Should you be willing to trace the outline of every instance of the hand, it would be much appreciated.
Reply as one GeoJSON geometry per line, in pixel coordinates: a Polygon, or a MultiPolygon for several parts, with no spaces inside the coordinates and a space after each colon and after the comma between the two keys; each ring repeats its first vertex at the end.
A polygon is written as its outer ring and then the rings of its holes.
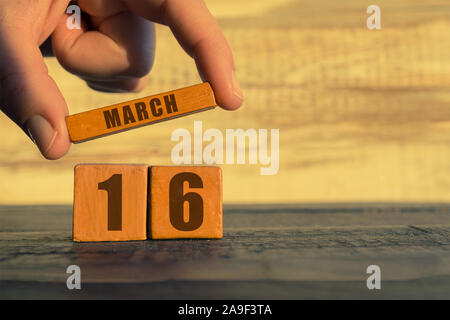
{"type": "Polygon", "coordinates": [[[225,109],[232,110],[242,105],[242,94],[234,74],[234,65],[231,51],[223,34],[202,0],[77,0],[77,5],[90,17],[82,22],[82,29],[67,29],[66,22],[68,17],[65,12],[70,0],[0,0],[0,108],[32,138],[46,159],[59,159],[69,150],[70,142],[64,118],[68,113],[67,105],[55,82],[49,75],[39,47],[51,36],[53,51],[58,60],[65,69],[84,79],[91,88],[104,91],[138,91],[144,87],[146,76],[152,67],[155,47],[154,22],[168,25],[184,50],[194,58],[202,79],[211,83],[218,104],[225,109]]]}

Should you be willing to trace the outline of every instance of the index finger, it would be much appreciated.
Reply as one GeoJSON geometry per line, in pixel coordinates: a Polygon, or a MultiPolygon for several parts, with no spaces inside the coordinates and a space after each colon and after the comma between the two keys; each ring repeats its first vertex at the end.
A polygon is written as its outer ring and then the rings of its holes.
{"type": "Polygon", "coordinates": [[[229,110],[234,110],[241,106],[243,100],[243,96],[238,82],[234,74],[234,65],[232,53],[227,41],[219,26],[202,0],[124,0],[130,10],[136,14],[150,20],[168,25],[180,44],[187,53],[194,58],[201,77],[205,81],[209,81],[214,91],[217,103],[222,107],[229,110]]]}

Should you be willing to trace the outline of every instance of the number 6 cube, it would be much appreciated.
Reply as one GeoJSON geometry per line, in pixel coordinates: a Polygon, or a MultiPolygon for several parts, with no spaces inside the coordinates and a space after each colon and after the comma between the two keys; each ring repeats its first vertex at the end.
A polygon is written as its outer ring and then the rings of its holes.
{"type": "Polygon", "coordinates": [[[200,238],[222,238],[223,229],[222,214],[222,173],[220,167],[198,166],[183,167],[179,166],[152,166],[150,170],[149,211],[149,236],[153,239],[200,238]]]}
{"type": "Polygon", "coordinates": [[[75,167],[73,236],[74,241],[111,241],[144,240],[148,237],[146,228],[147,218],[148,165],[119,165],[97,164],[82,164],[75,167]]]}

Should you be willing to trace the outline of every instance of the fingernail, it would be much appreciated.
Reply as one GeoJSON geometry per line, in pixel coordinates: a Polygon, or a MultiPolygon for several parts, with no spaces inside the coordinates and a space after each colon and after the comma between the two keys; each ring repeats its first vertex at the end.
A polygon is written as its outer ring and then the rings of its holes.
{"type": "Polygon", "coordinates": [[[241,99],[243,99],[243,95],[239,82],[236,77],[234,71],[232,73],[232,79],[233,93],[241,99]]]}
{"type": "Polygon", "coordinates": [[[33,115],[27,120],[26,124],[26,128],[32,140],[38,147],[41,153],[44,155],[50,150],[54,142],[57,135],[57,131],[55,131],[49,122],[43,117],[39,115],[33,115]]]}

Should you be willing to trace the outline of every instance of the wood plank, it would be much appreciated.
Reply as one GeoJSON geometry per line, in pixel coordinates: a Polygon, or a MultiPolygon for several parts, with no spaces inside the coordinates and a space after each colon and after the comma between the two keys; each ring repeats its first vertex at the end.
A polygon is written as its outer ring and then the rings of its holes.
{"type": "Polygon", "coordinates": [[[63,291],[64,298],[89,297],[116,297],[108,292],[108,288],[123,288],[124,292],[136,288],[136,296],[144,297],[146,290],[153,288],[161,289],[159,298],[183,298],[189,290],[198,290],[191,298],[211,297],[236,298],[281,298],[298,299],[303,297],[320,298],[365,297],[370,298],[449,297],[444,285],[450,282],[450,206],[443,204],[378,205],[366,205],[341,205],[328,209],[323,205],[295,206],[279,206],[285,213],[277,212],[275,206],[265,211],[256,206],[226,206],[224,214],[224,238],[219,240],[157,240],[107,243],[72,243],[71,238],[71,208],[54,206],[23,209],[24,217],[34,222],[34,230],[16,223],[17,228],[13,232],[14,221],[20,222],[21,208],[0,206],[0,285],[9,288],[7,293],[1,293],[1,297],[11,297],[26,289],[31,296],[39,291],[49,298],[64,288],[67,266],[74,264],[81,266],[83,290],[78,296],[63,291]],[[366,267],[373,264],[379,265],[382,271],[382,290],[378,293],[370,293],[365,287],[366,267]],[[47,207],[47,217],[55,223],[50,232],[46,220],[39,219],[47,207]],[[276,296],[273,290],[285,290],[284,294],[276,296]],[[413,291],[422,285],[425,290],[413,291]]]}
{"type": "Polygon", "coordinates": [[[80,113],[66,117],[66,122],[72,142],[77,143],[94,139],[155,123],[184,116],[214,108],[216,104],[213,91],[208,82],[196,85],[139,99],[138,99],[80,113]]]}
{"type": "MultiPolygon", "coordinates": [[[[450,224],[450,203],[432,203],[426,204],[408,203],[332,203],[330,204],[295,204],[237,205],[224,204],[224,224],[227,229],[279,227],[323,227],[380,226],[431,225],[450,224]]],[[[30,232],[53,231],[71,231],[72,225],[72,205],[9,206],[0,206],[0,232],[30,232]]]]}
{"type": "Polygon", "coordinates": [[[251,281],[196,281],[176,280],[147,283],[118,283],[104,284],[92,283],[84,284],[81,290],[68,291],[61,283],[49,282],[0,281],[0,299],[88,299],[117,299],[198,300],[222,299],[229,300],[252,299],[256,300],[269,299],[303,300],[320,299],[449,299],[450,277],[433,277],[422,279],[416,279],[405,281],[384,281],[382,290],[368,290],[358,281],[275,281],[271,280],[251,281]]]}

